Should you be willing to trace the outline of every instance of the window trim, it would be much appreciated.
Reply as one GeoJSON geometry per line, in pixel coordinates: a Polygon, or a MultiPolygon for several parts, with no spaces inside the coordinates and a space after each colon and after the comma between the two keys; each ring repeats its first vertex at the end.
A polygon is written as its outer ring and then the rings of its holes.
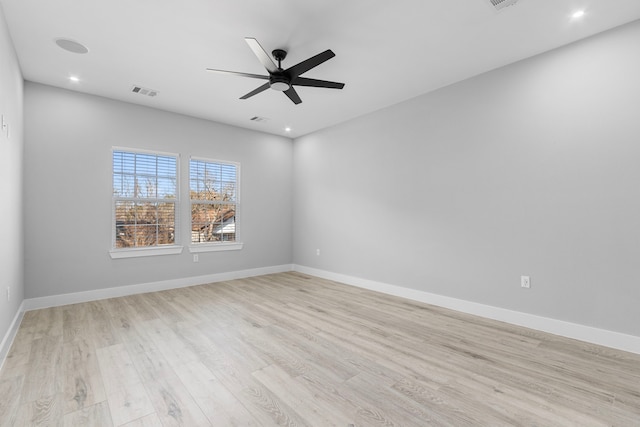
{"type": "MultiPolygon", "coordinates": [[[[183,252],[183,246],[179,244],[181,240],[180,223],[180,211],[181,207],[180,194],[180,188],[181,176],[180,169],[181,157],[180,153],[174,153],[118,146],[112,146],[110,159],[111,179],[110,185],[111,189],[111,208],[112,212],[111,219],[111,247],[108,253],[112,259],[116,259],[142,257],[179,254],[183,252]],[[170,245],[160,245],[144,247],[116,248],[116,198],[113,193],[114,168],[113,165],[113,154],[117,151],[158,156],[173,157],[176,159],[176,198],[172,200],[174,207],[174,244],[170,245]]],[[[131,198],[119,198],[123,200],[131,198]]]]}
{"type": "Polygon", "coordinates": [[[194,156],[189,156],[189,210],[190,214],[189,223],[189,231],[191,232],[192,228],[192,219],[191,214],[192,206],[194,201],[191,197],[191,160],[209,163],[215,163],[231,165],[235,166],[236,170],[236,176],[235,213],[236,220],[235,227],[235,241],[231,242],[207,242],[195,243],[191,241],[191,233],[189,236],[189,252],[194,253],[226,251],[242,250],[244,245],[241,239],[242,220],[241,215],[241,163],[228,160],[223,160],[194,156]]]}
{"type": "Polygon", "coordinates": [[[140,257],[168,255],[181,254],[183,250],[183,246],[175,245],[165,245],[167,246],[144,247],[111,249],[109,252],[110,257],[113,259],[131,258],[140,257]]]}
{"type": "Polygon", "coordinates": [[[224,251],[243,250],[243,242],[222,242],[220,243],[196,243],[189,246],[189,253],[215,252],[220,251],[224,251]]]}

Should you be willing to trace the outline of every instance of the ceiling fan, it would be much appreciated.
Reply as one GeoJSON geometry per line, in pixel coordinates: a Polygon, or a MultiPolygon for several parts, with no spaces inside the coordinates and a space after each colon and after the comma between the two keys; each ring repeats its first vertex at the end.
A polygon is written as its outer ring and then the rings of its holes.
{"type": "Polygon", "coordinates": [[[282,69],[281,62],[285,59],[287,52],[281,49],[276,49],[271,52],[278,64],[276,65],[255,38],[244,38],[251,49],[268,72],[268,76],[239,72],[227,71],[207,68],[207,71],[218,73],[235,75],[264,80],[268,80],[268,82],[243,96],[239,99],[247,99],[270,88],[274,90],[283,92],[295,104],[300,104],[302,101],[293,86],[301,86],[340,89],[344,88],[344,83],[340,83],[309,78],[300,77],[300,75],[336,56],[331,50],[327,50],[286,69],[282,69]]]}

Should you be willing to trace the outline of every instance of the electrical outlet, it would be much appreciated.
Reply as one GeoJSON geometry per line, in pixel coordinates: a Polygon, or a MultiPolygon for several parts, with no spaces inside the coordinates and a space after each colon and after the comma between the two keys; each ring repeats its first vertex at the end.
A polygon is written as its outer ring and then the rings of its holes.
{"type": "Polygon", "coordinates": [[[521,276],[521,287],[524,288],[530,288],[531,283],[530,278],[530,276],[521,276]]]}
{"type": "Polygon", "coordinates": [[[195,263],[199,262],[199,258],[198,254],[194,254],[193,257],[193,262],[195,263]]]}
{"type": "Polygon", "coordinates": [[[316,255],[319,256],[320,256],[320,249],[317,249],[316,251],[316,255]]]}

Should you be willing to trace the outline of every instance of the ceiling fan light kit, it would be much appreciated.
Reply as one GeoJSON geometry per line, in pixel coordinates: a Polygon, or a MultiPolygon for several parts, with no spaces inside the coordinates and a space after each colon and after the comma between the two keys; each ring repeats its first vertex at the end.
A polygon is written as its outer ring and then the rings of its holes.
{"type": "Polygon", "coordinates": [[[285,91],[290,89],[291,85],[288,79],[284,76],[279,76],[275,75],[270,77],[269,82],[270,88],[277,91],[285,91]]]}
{"type": "Polygon", "coordinates": [[[273,57],[277,62],[277,66],[255,38],[244,38],[256,56],[268,72],[268,76],[237,72],[213,69],[207,69],[207,71],[223,74],[229,74],[257,79],[268,80],[268,82],[243,96],[239,99],[247,99],[270,88],[274,90],[282,92],[295,104],[300,104],[302,101],[293,86],[301,86],[338,89],[344,88],[344,83],[333,82],[315,79],[299,77],[304,73],[334,57],[335,55],[331,50],[327,50],[295,65],[287,69],[283,69],[281,65],[282,61],[286,58],[287,52],[282,49],[276,49],[271,52],[273,57]]]}

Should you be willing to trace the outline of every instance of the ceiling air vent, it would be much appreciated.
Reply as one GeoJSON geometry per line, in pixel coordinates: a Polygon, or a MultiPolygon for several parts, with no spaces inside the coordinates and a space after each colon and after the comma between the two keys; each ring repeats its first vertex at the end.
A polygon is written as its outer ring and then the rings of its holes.
{"type": "Polygon", "coordinates": [[[498,11],[506,7],[511,6],[516,4],[519,0],[489,0],[492,6],[498,11]]]}
{"type": "Polygon", "coordinates": [[[250,119],[250,120],[256,122],[261,122],[268,121],[269,119],[264,117],[256,116],[255,116],[250,119]]]}
{"type": "Polygon", "coordinates": [[[131,91],[134,93],[151,97],[154,97],[158,95],[158,91],[138,86],[133,86],[131,91]]]}

